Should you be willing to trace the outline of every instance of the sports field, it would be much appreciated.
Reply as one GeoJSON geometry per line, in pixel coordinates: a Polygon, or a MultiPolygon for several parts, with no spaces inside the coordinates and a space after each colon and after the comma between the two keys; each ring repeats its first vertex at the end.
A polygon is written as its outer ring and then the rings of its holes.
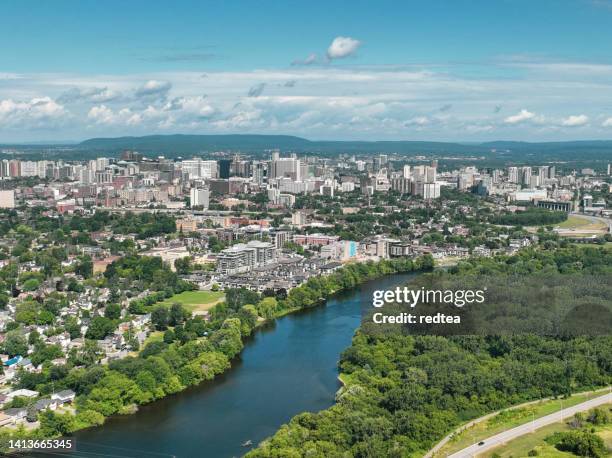
{"type": "Polygon", "coordinates": [[[160,304],[169,306],[175,303],[180,303],[186,308],[191,311],[203,311],[208,310],[218,303],[222,301],[224,297],[224,292],[206,291],[186,291],[173,296],[160,303],[160,304]]]}

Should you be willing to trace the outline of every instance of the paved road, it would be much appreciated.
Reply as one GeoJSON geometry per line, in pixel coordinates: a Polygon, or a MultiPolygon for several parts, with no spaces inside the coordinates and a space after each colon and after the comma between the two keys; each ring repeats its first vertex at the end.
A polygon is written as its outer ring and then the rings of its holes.
{"type": "Polygon", "coordinates": [[[612,403],[612,392],[571,407],[566,408],[561,411],[539,418],[534,421],[508,430],[483,440],[484,444],[482,445],[475,444],[449,456],[448,458],[463,458],[472,457],[490,450],[502,444],[526,434],[530,433],[542,427],[555,423],[572,416],[578,412],[586,411],[603,404],[612,403]]]}

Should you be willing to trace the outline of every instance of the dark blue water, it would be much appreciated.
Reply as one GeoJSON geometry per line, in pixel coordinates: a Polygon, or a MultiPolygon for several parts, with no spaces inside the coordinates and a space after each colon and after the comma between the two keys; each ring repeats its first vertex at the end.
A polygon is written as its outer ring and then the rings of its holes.
{"type": "Polygon", "coordinates": [[[76,433],[77,451],[71,457],[151,458],[155,457],[208,458],[240,456],[250,449],[240,445],[249,439],[256,444],[273,433],[296,414],[305,411],[318,411],[333,405],[335,392],[339,389],[337,364],[341,352],[350,345],[355,329],[360,325],[361,307],[371,307],[372,290],[389,289],[404,283],[412,275],[400,274],[367,283],[352,291],[339,294],[325,305],[286,316],[255,333],[229,371],[214,380],[143,407],[137,414],[110,418],[104,426],[76,433]]]}

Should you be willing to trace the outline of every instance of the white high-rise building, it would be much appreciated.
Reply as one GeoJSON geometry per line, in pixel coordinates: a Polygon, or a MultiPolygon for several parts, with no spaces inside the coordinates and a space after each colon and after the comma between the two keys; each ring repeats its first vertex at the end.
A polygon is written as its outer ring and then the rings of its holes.
{"type": "Polygon", "coordinates": [[[527,166],[528,167],[523,167],[521,172],[522,178],[522,183],[525,185],[530,186],[531,182],[532,170],[532,168],[527,166]]]}
{"type": "Polygon", "coordinates": [[[211,160],[203,160],[200,158],[195,158],[190,160],[185,160],[181,162],[182,171],[189,175],[189,179],[202,179],[215,178],[218,176],[217,161],[211,160]]]}
{"type": "Polygon", "coordinates": [[[539,185],[544,185],[545,181],[549,176],[549,167],[547,166],[539,166],[538,169],[539,185]]]}
{"type": "Polygon", "coordinates": [[[508,167],[508,180],[509,182],[518,184],[520,180],[519,179],[519,171],[517,167],[508,167]]]}
{"type": "Polygon", "coordinates": [[[21,164],[21,176],[24,177],[30,177],[37,176],[38,171],[37,162],[33,161],[22,161],[21,164]]]}
{"type": "Polygon", "coordinates": [[[430,183],[416,182],[416,194],[421,196],[424,199],[435,199],[440,197],[440,183],[430,183]]]}
{"type": "Polygon", "coordinates": [[[190,207],[197,207],[201,206],[205,209],[208,209],[209,205],[210,195],[209,190],[205,188],[191,188],[190,193],[190,207]]]}
{"type": "Polygon", "coordinates": [[[95,170],[97,171],[101,171],[105,169],[110,163],[109,159],[104,157],[100,157],[95,160],[96,166],[95,170]]]}
{"type": "Polygon", "coordinates": [[[295,181],[301,181],[301,171],[300,160],[295,158],[280,158],[271,161],[270,166],[270,178],[279,178],[286,177],[290,178],[295,181]]]}

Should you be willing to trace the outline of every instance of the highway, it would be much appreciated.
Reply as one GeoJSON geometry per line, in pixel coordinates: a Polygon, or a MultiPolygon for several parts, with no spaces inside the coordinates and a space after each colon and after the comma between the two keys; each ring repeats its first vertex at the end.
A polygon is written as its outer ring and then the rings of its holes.
{"type": "Polygon", "coordinates": [[[492,436],[481,441],[482,445],[474,444],[464,449],[449,456],[448,458],[464,458],[476,456],[519,437],[532,432],[542,427],[561,421],[566,418],[571,417],[576,413],[586,411],[607,403],[612,403],[612,393],[610,392],[604,395],[548,415],[536,419],[527,423],[492,436]]]}

